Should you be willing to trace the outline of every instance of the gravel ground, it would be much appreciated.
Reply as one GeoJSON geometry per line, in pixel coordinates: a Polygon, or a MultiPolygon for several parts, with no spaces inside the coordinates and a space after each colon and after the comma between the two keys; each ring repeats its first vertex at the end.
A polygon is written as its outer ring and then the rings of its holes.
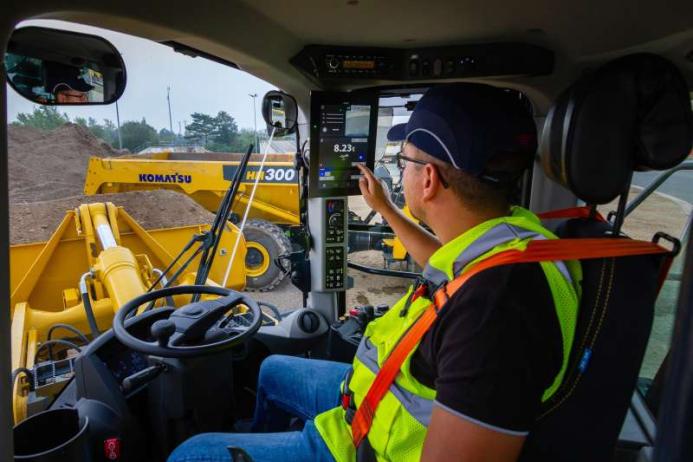
{"type": "MultiPolygon", "coordinates": [[[[391,306],[403,295],[410,283],[408,279],[371,275],[350,269],[347,274],[354,279],[354,288],[347,290],[346,302],[347,308],[369,304],[374,305],[385,303],[391,306]]],[[[288,311],[302,306],[302,296],[300,291],[292,285],[287,277],[279,286],[269,292],[248,292],[248,294],[258,300],[276,305],[282,311],[288,311]]],[[[379,268],[383,267],[382,255],[377,251],[366,251],[350,254],[350,260],[379,268]]]]}

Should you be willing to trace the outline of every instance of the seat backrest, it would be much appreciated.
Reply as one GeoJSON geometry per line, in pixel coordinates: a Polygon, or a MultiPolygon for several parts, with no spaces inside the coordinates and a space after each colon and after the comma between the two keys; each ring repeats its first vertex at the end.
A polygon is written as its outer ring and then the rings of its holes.
{"type": "MultiPolygon", "coordinates": [[[[561,95],[547,117],[541,148],[542,160],[548,175],[573,191],[577,197],[589,204],[603,204],[628,191],[633,170],[672,168],[689,154],[693,140],[693,118],[686,84],[679,72],[671,63],[655,55],[639,54],[621,58],[582,78],[561,95]]],[[[636,382],[651,329],[661,270],[666,255],[583,260],[582,296],[569,368],[561,388],[546,405],[526,441],[521,460],[582,461],[611,460],[636,382]]],[[[590,219],[571,219],[557,228],[559,236],[572,238],[597,237],[628,238],[613,235],[610,224],[590,219]]]]}

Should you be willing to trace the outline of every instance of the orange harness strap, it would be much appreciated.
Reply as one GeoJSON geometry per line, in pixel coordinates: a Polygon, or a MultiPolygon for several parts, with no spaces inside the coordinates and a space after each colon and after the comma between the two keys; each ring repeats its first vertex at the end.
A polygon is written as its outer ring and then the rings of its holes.
{"type": "Polygon", "coordinates": [[[383,364],[365,397],[357,409],[351,425],[353,444],[357,449],[370,430],[377,407],[395,379],[403,363],[435,321],[438,313],[452,295],[456,292],[473,276],[487,269],[508,264],[551,261],[578,260],[669,253],[667,249],[651,242],[622,239],[595,238],[587,239],[531,240],[524,251],[516,250],[508,250],[495,255],[476,264],[448,283],[437,290],[433,296],[433,301],[412,327],[401,339],[383,364]]]}
{"type": "MultiPolygon", "coordinates": [[[[592,211],[590,207],[584,206],[574,207],[544,212],[537,215],[541,220],[572,218],[592,218],[592,211]]],[[[599,221],[607,222],[599,212],[595,212],[593,218],[599,221]]]]}

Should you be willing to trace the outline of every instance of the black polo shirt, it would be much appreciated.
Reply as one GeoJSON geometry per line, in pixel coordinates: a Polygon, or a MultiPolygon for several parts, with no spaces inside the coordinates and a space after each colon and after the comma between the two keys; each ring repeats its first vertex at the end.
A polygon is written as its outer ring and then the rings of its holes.
{"type": "Polygon", "coordinates": [[[539,264],[532,263],[503,266],[490,269],[476,275],[454,294],[441,311],[437,320],[423,338],[411,361],[411,369],[414,377],[422,383],[437,390],[436,403],[454,414],[483,426],[505,433],[520,435],[528,433],[539,412],[542,394],[550,386],[560,369],[562,361],[562,336],[549,285],[539,264]]]}

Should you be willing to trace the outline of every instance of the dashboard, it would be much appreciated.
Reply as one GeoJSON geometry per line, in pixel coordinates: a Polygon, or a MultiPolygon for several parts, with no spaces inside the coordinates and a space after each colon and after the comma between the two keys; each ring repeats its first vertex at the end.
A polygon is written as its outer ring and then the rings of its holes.
{"type": "Polygon", "coordinates": [[[129,349],[116,342],[121,348],[114,349],[108,355],[100,354],[101,358],[104,362],[115,379],[118,383],[122,383],[125,378],[143,370],[149,366],[147,358],[144,354],[129,349]]]}

